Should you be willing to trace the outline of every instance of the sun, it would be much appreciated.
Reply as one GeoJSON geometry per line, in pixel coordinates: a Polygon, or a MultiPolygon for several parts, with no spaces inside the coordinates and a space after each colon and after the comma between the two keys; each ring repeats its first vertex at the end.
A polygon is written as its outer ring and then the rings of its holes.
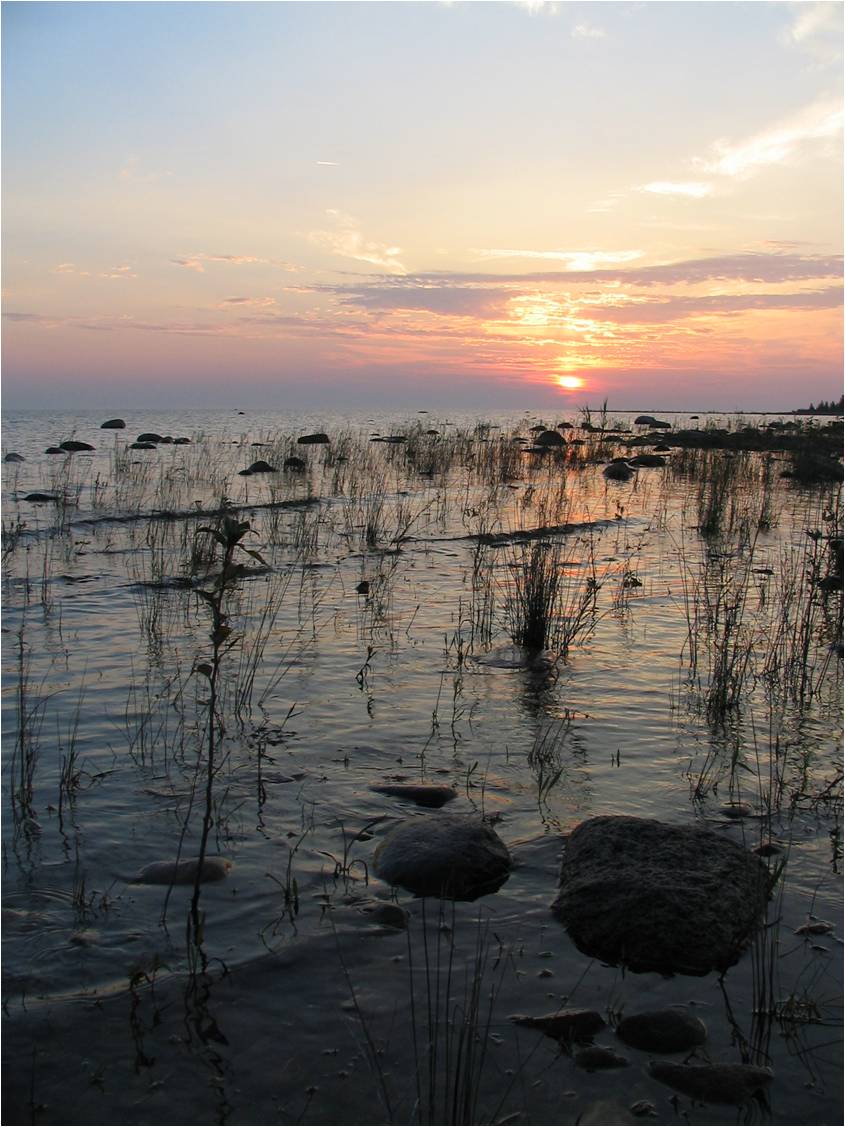
{"type": "Polygon", "coordinates": [[[569,390],[579,390],[585,386],[585,382],[583,378],[571,375],[562,375],[557,378],[557,382],[562,389],[569,390]]]}

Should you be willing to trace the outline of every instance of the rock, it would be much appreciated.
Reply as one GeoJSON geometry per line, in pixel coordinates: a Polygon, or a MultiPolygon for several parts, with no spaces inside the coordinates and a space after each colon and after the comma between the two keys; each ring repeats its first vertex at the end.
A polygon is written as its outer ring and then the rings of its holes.
{"type": "Polygon", "coordinates": [[[642,425],[653,426],[656,421],[654,417],[649,415],[641,415],[634,419],[634,425],[642,425]]]}
{"type": "Polygon", "coordinates": [[[145,432],[137,436],[136,441],[140,442],[163,443],[163,437],[155,432],[145,432]]]}
{"type": "Polygon", "coordinates": [[[409,913],[394,902],[373,899],[359,905],[360,910],[367,915],[369,922],[385,927],[389,927],[398,930],[406,930],[408,925],[409,913]]]}
{"type": "MultiPolygon", "coordinates": [[[[173,861],[162,861],[149,864],[132,879],[131,883],[146,884],[168,884],[180,885],[193,884],[198,870],[199,862],[197,858],[177,862],[173,861]]],[[[213,856],[204,858],[200,879],[202,883],[224,880],[232,866],[232,862],[222,857],[213,856]]]]}
{"type": "Polygon", "coordinates": [[[67,440],[59,444],[59,448],[66,452],[78,452],[91,451],[96,450],[94,446],[85,442],[77,440],[67,440]]]}
{"type": "Polygon", "coordinates": [[[4,462],[9,463],[19,463],[25,461],[25,458],[21,455],[14,452],[9,452],[4,458],[4,462]]]}
{"type": "Polygon", "coordinates": [[[617,1026],[616,1034],[627,1044],[634,1048],[652,1052],[669,1053],[686,1051],[705,1042],[707,1035],[706,1025],[684,1008],[668,1008],[663,1010],[646,1011],[623,1018],[617,1026]]]}
{"type": "Polygon", "coordinates": [[[377,875],[391,884],[399,885],[419,895],[443,896],[458,900],[471,900],[498,889],[509,876],[510,858],[507,848],[498,836],[485,822],[475,816],[438,814],[411,818],[398,824],[379,845],[374,855],[374,869],[377,875]]]}
{"type": "Polygon", "coordinates": [[[666,459],[656,454],[640,454],[629,459],[630,465],[647,468],[658,468],[666,465],[666,459]]]}
{"type": "Polygon", "coordinates": [[[63,454],[67,451],[58,446],[51,446],[45,449],[45,454],[63,454]]]}
{"type": "Polygon", "coordinates": [[[663,453],[671,453],[671,447],[666,445],[665,443],[660,443],[654,447],[654,451],[656,454],[663,453]]]}
{"type": "Polygon", "coordinates": [[[574,1057],[574,1063],[578,1067],[588,1071],[625,1067],[630,1063],[626,1058],[606,1046],[593,1045],[579,1051],[574,1057]]]}
{"type": "Polygon", "coordinates": [[[40,492],[35,491],[24,496],[24,501],[35,503],[56,503],[59,499],[58,495],[54,493],[40,492]]]}
{"type": "Polygon", "coordinates": [[[623,461],[614,461],[604,467],[603,472],[604,476],[609,480],[618,481],[628,481],[634,477],[635,471],[623,461]]]}
{"type": "Polygon", "coordinates": [[[722,816],[733,820],[741,819],[753,815],[753,808],[746,803],[738,802],[724,803],[720,808],[720,812],[722,816]]]}
{"type": "Polygon", "coordinates": [[[655,429],[671,429],[672,424],[667,421],[657,420],[656,419],[652,421],[651,426],[655,429]]]}
{"type": "Polygon", "coordinates": [[[100,429],[125,429],[126,425],[125,420],[118,418],[114,418],[106,421],[101,424],[100,429]]]}
{"type": "Polygon", "coordinates": [[[554,1039],[565,1042],[588,1042],[605,1027],[606,1023],[597,1011],[582,1010],[562,1010],[556,1013],[536,1016],[522,1015],[511,1015],[510,1020],[514,1023],[536,1029],[554,1039]]]}
{"type": "Polygon", "coordinates": [[[722,971],[736,962],[765,909],[769,888],[768,870],[762,860],[716,832],[694,826],[669,825],[654,820],[620,816],[590,818],[577,827],[570,836],[561,866],[560,891],[552,907],[581,951],[609,963],[627,965],[631,970],[702,975],[714,969],[722,971]]]}
{"type": "Polygon", "coordinates": [[[811,920],[795,930],[794,934],[799,935],[820,935],[832,933],[834,929],[834,925],[826,921],[816,920],[811,920]]]}
{"type": "Polygon", "coordinates": [[[155,443],[147,441],[137,441],[129,445],[129,449],[138,450],[156,450],[157,448],[155,443]]]}
{"type": "Polygon", "coordinates": [[[262,473],[276,473],[277,469],[264,460],[258,460],[250,465],[248,468],[238,472],[242,476],[247,476],[262,473]]]}
{"type": "Polygon", "coordinates": [[[746,1102],[757,1092],[769,1085],[774,1077],[771,1069],[747,1065],[688,1065],[665,1061],[650,1061],[649,1072],[657,1080],[692,1098],[708,1103],[739,1105],[746,1102]]]}
{"type": "Polygon", "coordinates": [[[191,444],[191,439],[183,436],[173,438],[173,445],[184,445],[191,444]]]}
{"type": "Polygon", "coordinates": [[[163,444],[173,444],[174,440],[173,437],[168,435],[169,436],[164,436],[159,440],[163,444]]]}
{"type": "Polygon", "coordinates": [[[535,443],[538,446],[548,448],[556,447],[560,448],[566,445],[565,440],[562,435],[555,430],[543,430],[536,436],[535,443]]]}
{"type": "Polygon", "coordinates": [[[364,595],[368,595],[370,591],[370,585],[369,581],[363,580],[356,586],[355,590],[357,594],[364,595]]]}
{"type": "Polygon", "coordinates": [[[326,434],[322,432],[316,432],[318,433],[309,434],[298,438],[298,444],[306,445],[319,444],[328,444],[330,440],[326,434]]]}
{"type": "Polygon", "coordinates": [[[645,1100],[638,1100],[629,1107],[629,1111],[635,1116],[639,1117],[650,1116],[657,1116],[658,1112],[656,1107],[652,1102],[645,1100]]]}
{"type": "Polygon", "coordinates": [[[770,841],[761,845],[753,850],[754,853],[762,857],[767,857],[776,855],[783,852],[783,846],[770,841]]]}
{"type": "Polygon", "coordinates": [[[306,463],[304,459],[294,456],[290,456],[285,459],[283,465],[285,469],[298,471],[306,469],[306,463]]]}
{"type": "Polygon", "coordinates": [[[537,424],[529,428],[530,433],[537,435],[538,434],[546,432],[545,424],[537,424]]]}
{"type": "Polygon", "coordinates": [[[371,786],[370,790],[374,792],[408,800],[425,807],[438,808],[457,797],[457,792],[451,787],[445,785],[431,784],[385,784],[371,786]]]}
{"type": "Polygon", "coordinates": [[[573,423],[566,421],[564,421],[557,424],[557,430],[568,430],[573,429],[573,423]]]}

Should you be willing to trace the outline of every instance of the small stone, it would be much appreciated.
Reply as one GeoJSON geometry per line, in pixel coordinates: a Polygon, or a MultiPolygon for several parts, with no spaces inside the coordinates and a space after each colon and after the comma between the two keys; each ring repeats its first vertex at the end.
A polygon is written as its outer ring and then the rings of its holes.
{"type": "Polygon", "coordinates": [[[625,1067],[629,1064],[628,1060],[608,1047],[596,1045],[592,1045],[577,1052],[573,1060],[576,1066],[587,1071],[592,1071],[625,1067]]]}
{"type": "Polygon", "coordinates": [[[382,784],[370,786],[370,790],[374,792],[411,801],[420,806],[432,808],[438,808],[457,797],[457,792],[451,787],[438,784],[382,784]]]}
{"type": "Polygon", "coordinates": [[[15,452],[9,452],[4,458],[4,462],[9,463],[19,463],[25,461],[23,456],[15,452]]]}
{"type": "MultiPolygon", "coordinates": [[[[190,859],[177,862],[171,861],[162,861],[149,864],[132,879],[131,883],[148,884],[169,884],[178,885],[193,884],[199,867],[198,859],[190,859]]],[[[202,883],[223,880],[232,868],[232,862],[221,857],[206,857],[203,862],[200,879],[202,883]]]]}
{"type": "Polygon", "coordinates": [[[357,594],[365,595],[369,594],[370,589],[370,585],[369,581],[363,580],[356,586],[355,590],[357,594]]]}
{"type": "Polygon", "coordinates": [[[637,1117],[652,1116],[658,1115],[656,1106],[648,1100],[639,1100],[630,1106],[629,1111],[637,1117]]]}
{"type": "Polygon", "coordinates": [[[722,805],[719,812],[725,817],[731,819],[739,819],[753,815],[753,808],[746,803],[738,802],[727,803],[722,805]]]}
{"type": "Polygon", "coordinates": [[[597,1011],[582,1010],[565,1010],[544,1015],[511,1015],[510,1020],[514,1023],[536,1029],[547,1036],[560,1041],[569,1042],[590,1042],[593,1036],[605,1027],[606,1023],[597,1011]]]}

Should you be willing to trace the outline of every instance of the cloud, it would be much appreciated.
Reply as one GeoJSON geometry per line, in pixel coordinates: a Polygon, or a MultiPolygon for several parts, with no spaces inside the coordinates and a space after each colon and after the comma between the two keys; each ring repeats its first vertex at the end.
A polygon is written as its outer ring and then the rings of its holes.
{"type": "Polygon", "coordinates": [[[659,195],[684,197],[698,199],[713,195],[713,186],[709,183],[697,181],[654,181],[640,187],[638,191],[659,195]]]}
{"type": "Polygon", "coordinates": [[[560,250],[542,251],[505,249],[481,249],[474,252],[483,258],[497,259],[502,258],[521,258],[564,261],[568,264],[567,269],[573,271],[587,271],[595,269],[602,265],[622,263],[632,261],[642,256],[643,252],[639,250],[621,251],[564,251],[560,250]]]}
{"type": "Polygon", "coordinates": [[[332,161],[316,160],[315,164],[319,166],[340,167],[339,162],[332,161]]]}
{"type": "Polygon", "coordinates": [[[692,165],[708,173],[742,180],[749,178],[762,168],[787,161],[805,152],[813,142],[830,140],[841,134],[843,126],[843,111],[841,101],[837,98],[816,101],[784,121],[745,140],[733,143],[725,140],[718,141],[713,145],[714,155],[708,158],[694,158],[692,165]]]}
{"type": "Polygon", "coordinates": [[[784,45],[797,47],[809,51],[820,63],[831,63],[842,58],[842,46],[843,32],[841,4],[823,0],[823,2],[806,2],[790,5],[792,12],[792,21],[782,32],[780,38],[784,45]]]}
{"type": "Polygon", "coordinates": [[[842,277],[843,260],[841,255],[812,255],[750,252],[740,254],[685,260],[648,266],[582,271],[553,271],[512,274],[428,272],[396,278],[381,278],[395,286],[427,286],[438,285],[452,287],[487,285],[498,286],[509,284],[520,286],[531,283],[564,283],[568,285],[583,283],[616,283],[644,287],[662,284],[698,284],[710,281],[734,281],[764,283],[774,283],[842,277]]]}
{"type": "Polygon", "coordinates": [[[405,274],[405,268],[398,257],[402,252],[401,248],[367,240],[364,237],[355,218],[336,209],[329,209],[325,212],[334,225],[334,230],[319,230],[310,232],[308,236],[311,242],[337,255],[383,267],[393,273],[405,274]]]}
{"type": "Polygon", "coordinates": [[[218,308],[223,308],[235,306],[268,307],[276,306],[277,302],[274,297],[260,297],[234,296],[222,300],[219,304],[218,308]]]}
{"type": "Polygon", "coordinates": [[[670,296],[644,301],[638,301],[616,305],[579,305],[577,313],[579,317],[618,323],[658,323],[695,316],[732,315],[742,312],[757,310],[814,310],[838,308],[844,303],[842,286],[831,286],[820,290],[794,293],[718,294],[695,296],[670,296]]]}
{"type": "Polygon", "coordinates": [[[582,22],[575,25],[571,30],[571,37],[578,39],[600,39],[606,37],[606,33],[602,28],[582,22]]]}
{"type": "Polygon", "coordinates": [[[55,274],[72,274],[77,272],[75,264],[71,263],[62,263],[55,266],[51,272],[55,274]]]}
{"type": "Polygon", "coordinates": [[[445,316],[470,317],[496,320],[506,316],[508,303],[514,295],[509,289],[471,288],[453,288],[441,286],[415,286],[411,287],[381,286],[368,286],[355,288],[337,287],[331,291],[341,298],[343,304],[371,310],[385,311],[390,310],[423,311],[445,316]]]}
{"type": "Polygon", "coordinates": [[[174,264],[199,273],[205,273],[204,264],[208,262],[221,263],[236,265],[260,264],[269,265],[291,272],[297,272],[300,268],[292,263],[278,259],[248,255],[223,255],[200,252],[193,254],[174,258],[169,260],[174,264]]]}

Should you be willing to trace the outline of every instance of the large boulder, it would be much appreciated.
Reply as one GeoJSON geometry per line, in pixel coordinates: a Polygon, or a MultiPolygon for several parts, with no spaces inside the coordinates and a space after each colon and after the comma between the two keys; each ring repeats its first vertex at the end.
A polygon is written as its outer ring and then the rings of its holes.
{"type": "Polygon", "coordinates": [[[741,1105],[769,1086],[773,1079],[773,1071],[768,1068],[742,1064],[689,1065],[659,1060],[649,1062],[649,1072],[654,1078],[693,1099],[708,1103],[728,1105],[741,1105]]]}
{"type": "Polygon", "coordinates": [[[736,962],[765,910],[769,889],[769,876],[765,863],[721,834],[694,826],[677,826],[632,816],[595,817],[579,825],[570,836],[562,863],[559,894],[552,907],[581,951],[609,963],[627,965],[631,970],[702,975],[712,970],[723,971],[736,962]]]}
{"type": "Polygon", "coordinates": [[[535,445],[546,448],[561,447],[565,446],[565,440],[561,434],[555,430],[543,430],[535,437],[535,445]]]}
{"type": "Polygon", "coordinates": [[[374,855],[374,869],[377,875],[386,881],[420,895],[444,896],[455,900],[471,900],[498,889],[508,877],[511,863],[507,848],[492,828],[477,816],[437,814],[401,821],[379,845],[374,855]]]}

